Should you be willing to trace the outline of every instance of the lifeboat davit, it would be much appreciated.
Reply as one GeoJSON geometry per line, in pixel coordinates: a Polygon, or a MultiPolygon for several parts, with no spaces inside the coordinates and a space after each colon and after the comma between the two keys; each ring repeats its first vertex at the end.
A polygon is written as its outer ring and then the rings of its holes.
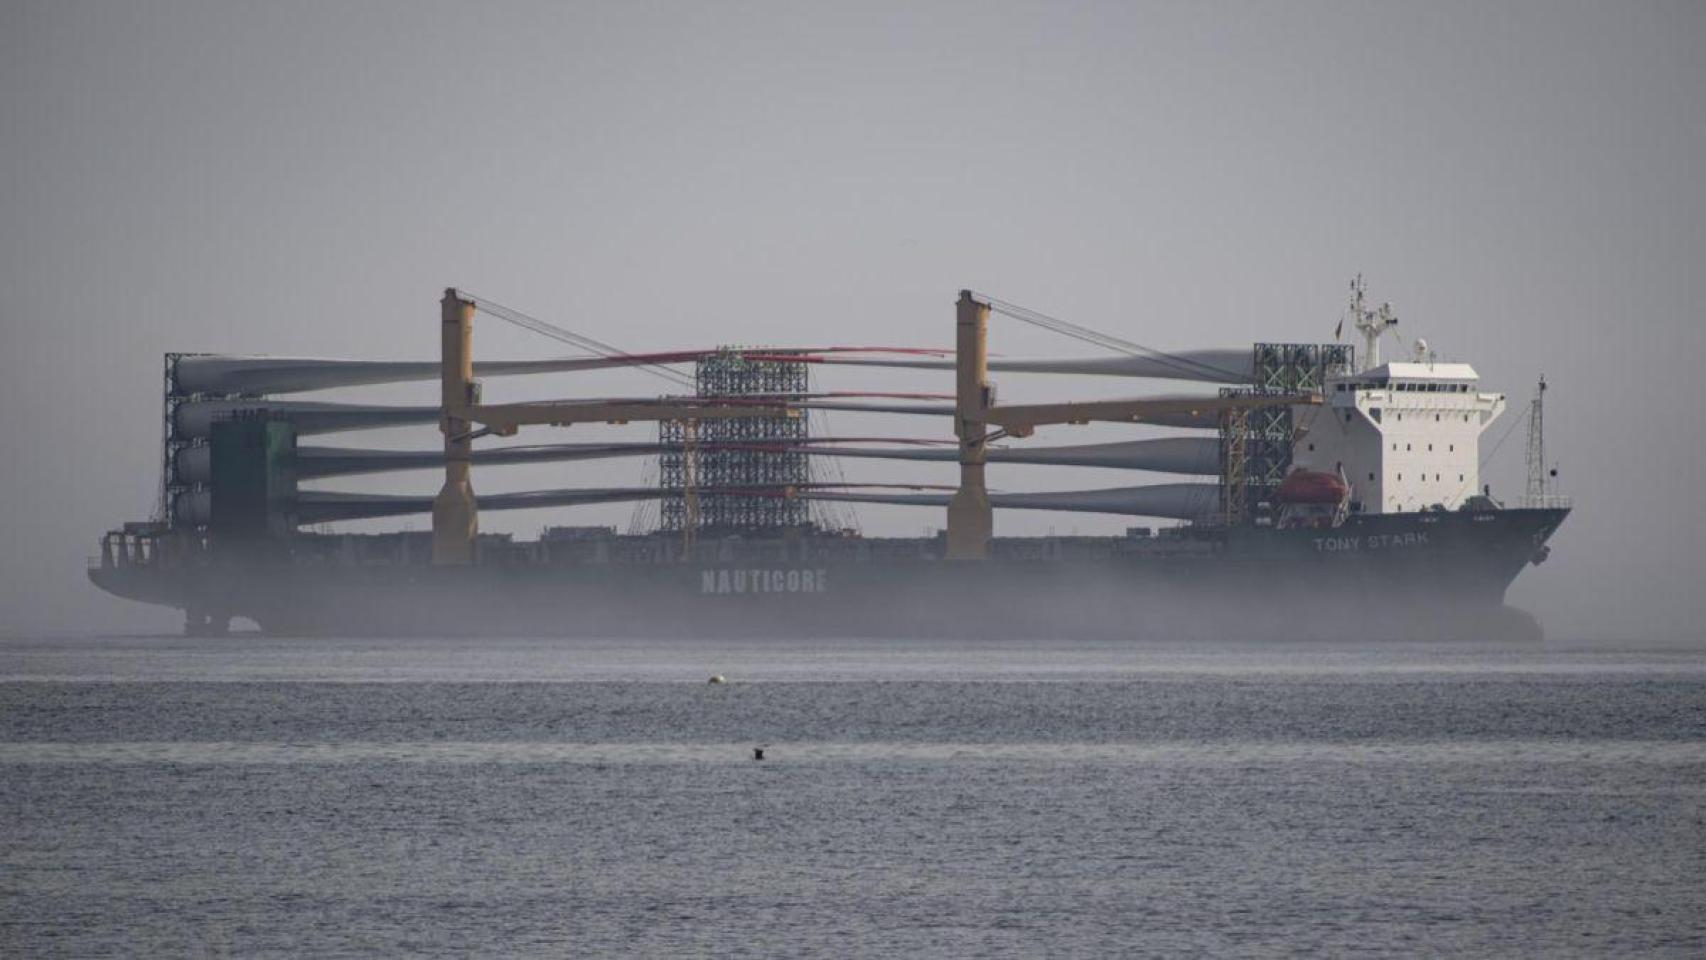
{"type": "Polygon", "coordinates": [[[1289,504],[1335,506],[1343,502],[1349,495],[1348,484],[1340,477],[1329,473],[1307,470],[1299,468],[1286,476],[1275,493],[1278,502],[1289,504]]]}

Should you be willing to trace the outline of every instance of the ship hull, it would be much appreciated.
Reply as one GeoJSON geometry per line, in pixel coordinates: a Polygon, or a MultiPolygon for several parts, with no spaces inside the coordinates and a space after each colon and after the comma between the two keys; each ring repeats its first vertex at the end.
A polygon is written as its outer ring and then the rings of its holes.
{"type": "Polygon", "coordinates": [[[752,544],[700,562],[484,562],[470,566],[218,560],[194,564],[111,564],[90,570],[91,580],[112,594],[186,610],[192,626],[215,629],[237,616],[279,635],[943,637],[965,636],[1214,639],[1533,639],[1533,620],[1504,606],[1505,589],[1528,564],[1544,557],[1546,542],[1569,512],[1560,509],[1359,516],[1333,529],[1218,528],[1137,542],[1123,538],[1042,538],[998,541],[992,560],[946,561],[922,551],[911,559],[859,559],[814,547],[813,540],[752,544]]]}

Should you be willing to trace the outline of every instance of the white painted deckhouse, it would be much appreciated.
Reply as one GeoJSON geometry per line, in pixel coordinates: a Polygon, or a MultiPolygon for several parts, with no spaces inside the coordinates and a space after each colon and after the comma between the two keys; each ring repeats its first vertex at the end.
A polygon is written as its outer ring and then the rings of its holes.
{"type": "Polygon", "coordinates": [[[1324,406],[1296,409],[1295,418],[1303,432],[1294,449],[1294,464],[1309,470],[1343,474],[1351,489],[1351,499],[1366,513],[1395,513],[1439,509],[1454,510],[1482,490],[1478,471],[1480,434],[1505,409],[1505,395],[1478,391],[1478,374],[1469,364],[1422,361],[1387,363],[1327,382],[1324,406]]]}

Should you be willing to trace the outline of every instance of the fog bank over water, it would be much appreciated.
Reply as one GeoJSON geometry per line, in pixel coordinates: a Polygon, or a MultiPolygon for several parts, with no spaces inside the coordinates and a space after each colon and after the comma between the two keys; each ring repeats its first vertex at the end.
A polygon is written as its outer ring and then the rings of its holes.
{"type": "MultiPolygon", "coordinates": [[[[158,494],[160,355],[170,350],[430,360],[437,353],[437,297],[453,284],[636,351],[742,343],[948,345],[954,294],[964,286],[1161,348],[1240,346],[1259,340],[1331,340],[1351,274],[1398,310],[1401,333],[1473,365],[1511,407],[1483,438],[1495,495],[1521,493],[1524,409],[1540,374],[1548,378],[1548,448],[1577,507],[1544,566],[1525,572],[1510,594],[1561,639],[1698,642],[1706,597],[1697,587],[1706,538],[1698,367],[1706,349],[1698,266],[1706,261],[1706,7],[1688,3],[1200,7],[1137,4],[713,5],[375,3],[309,6],[9,2],[0,8],[0,428],[11,445],[0,468],[0,635],[176,630],[178,615],[105,597],[84,581],[83,565],[103,529],[147,516],[158,494]]],[[[491,468],[475,477],[480,492],[640,483],[637,460],[491,468]]],[[[489,385],[495,398],[658,393],[663,383],[631,370],[489,385]]],[[[998,464],[990,482],[1007,490],[1090,489],[1134,482],[1130,474],[998,464]]],[[[1015,511],[997,516],[998,534],[1118,533],[1128,518],[1015,511]]],[[[631,506],[484,515],[484,529],[532,535],[545,523],[628,524],[631,506]]],[[[814,374],[824,389],[949,390],[933,374],[843,368],[814,374]]],[[[1005,375],[1002,400],[1130,393],[1116,385],[1005,375]]],[[[991,349],[1016,356],[1089,354],[1090,348],[998,321],[991,349]]],[[[475,347],[482,358],[558,356],[561,345],[486,322],[475,347]]],[[[859,506],[866,533],[909,536],[943,524],[938,510],[859,506]]],[[[852,461],[851,480],[952,483],[950,464],[852,461]]],[[[1110,426],[1040,430],[1035,445],[1123,441],[1152,434],[1110,426]]],[[[522,442],[650,439],[654,427],[525,433],[522,442]]],[[[938,436],[929,426],[834,415],[822,430],[938,436]]],[[[427,428],[333,437],[347,446],[432,447],[427,428]]],[[[432,492],[430,472],[337,483],[350,491],[432,492]]],[[[347,390],[344,399],[433,402],[431,384],[347,390]]]]}
{"type": "Polygon", "coordinates": [[[494,638],[474,644],[456,638],[295,638],[286,644],[155,636],[30,639],[0,639],[0,682],[368,684],[383,683],[704,683],[715,674],[733,684],[821,682],[1052,682],[1085,683],[1177,680],[1187,678],[1322,680],[1339,683],[1429,683],[1472,677],[1521,683],[1542,677],[1561,682],[1573,676],[1676,676],[1697,682],[1706,677],[1706,656],[1697,648],[1627,650],[1615,645],[1510,645],[1389,643],[1375,646],[1264,642],[1186,643],[1060,640],[1043,646],[1031,641],[886,640],[847,638],[833,644],[791,640],[494,638]]]}

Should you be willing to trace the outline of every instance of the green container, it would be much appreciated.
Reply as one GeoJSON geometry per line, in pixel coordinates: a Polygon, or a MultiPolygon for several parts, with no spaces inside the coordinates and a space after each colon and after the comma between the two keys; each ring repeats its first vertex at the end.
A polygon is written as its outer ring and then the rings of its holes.
{"type": "Polygon", "coordinates": [[[295,528],[291,509],[296,495],[296,481],[293,468],[296,444],[296,430],[288,421],[279,419],[245,418],[213,423],[210,437],[211,455],[211,531],[222,538],[251,539],[288,535],[295,528]]]}

